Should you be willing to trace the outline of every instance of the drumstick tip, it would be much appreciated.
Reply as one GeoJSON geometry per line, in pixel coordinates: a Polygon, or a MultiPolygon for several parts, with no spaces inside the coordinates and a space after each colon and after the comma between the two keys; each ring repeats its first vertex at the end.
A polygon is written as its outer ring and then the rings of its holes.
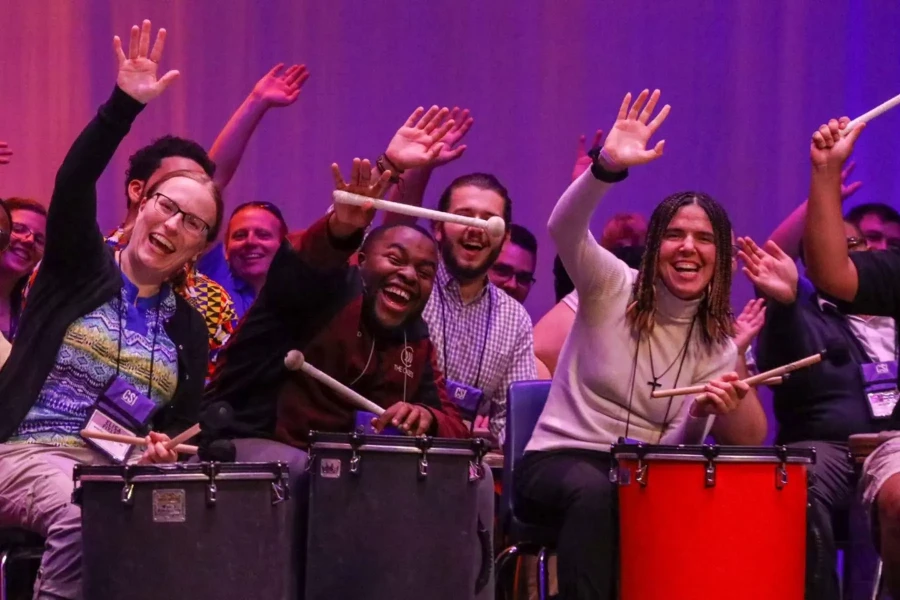
{"type": "Polygon", "coordinates": [[[284,363],[287,368],[292,371],[297,371],[301,369],[305,362],[304,354],[298,350],[294,349],[289,351],[285,356],[284,363]]]}

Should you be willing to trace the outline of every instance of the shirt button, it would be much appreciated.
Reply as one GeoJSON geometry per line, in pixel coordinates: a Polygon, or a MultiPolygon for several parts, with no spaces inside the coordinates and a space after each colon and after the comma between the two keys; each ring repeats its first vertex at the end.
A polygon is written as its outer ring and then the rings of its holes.
{"type": "Polygon", "coordinates": [[[182,344],[178,344],[180,345],[178,346],[179,350],[183,350],[184,348],[182,344]]]}
{"type": "Polygon", "coordinates": [[[185,374],[185,380],[189,380],[190,377],[189,374],[185,374]]]}

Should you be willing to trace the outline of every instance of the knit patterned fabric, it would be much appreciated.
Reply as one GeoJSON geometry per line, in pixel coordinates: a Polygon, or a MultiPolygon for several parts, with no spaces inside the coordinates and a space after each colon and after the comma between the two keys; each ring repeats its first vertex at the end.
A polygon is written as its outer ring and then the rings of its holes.
{"type": "Polygon", "coordinates": [[[37,443],[58,446],[82,447],[86,444],[79,435],[91,408],[118,370],[121,377],[146,394],[158,405],[166,404],[173,398],[177,384],[177,350],[163,328],[175,310],[175,297],[170,288],[164,287],[158,296],[137,299],[137,288],[123,276],[124,284],[119,298],[115,298],[75,321],[69,326],[58,352],[54,367],[41,390],[37,400],[9,443],[37,443]],[[121,327],[121,356],[119,356],[120,323],[121,327]]]}

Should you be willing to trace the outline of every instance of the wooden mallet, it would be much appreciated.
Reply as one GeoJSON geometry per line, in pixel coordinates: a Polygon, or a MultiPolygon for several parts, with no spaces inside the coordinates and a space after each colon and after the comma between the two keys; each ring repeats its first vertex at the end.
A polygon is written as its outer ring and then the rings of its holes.
{"type": "MultiPolygon", "coordinates": [[[[825,349],[818,353],[771,370],[747,378],[742,381],[751,387],[766,384],[768,380],[784,376],[792,372],[818,363],[826,359],[835,364],[842,364],[849,360],[849,354],[845,346],[836,341],[832,341],[827,344],[825,349]]],[[[693,386],[663,390],[656,390],[651,393],[651,398],[660,398],[704,393],[707,384],[701,384],[693,386]]]]}

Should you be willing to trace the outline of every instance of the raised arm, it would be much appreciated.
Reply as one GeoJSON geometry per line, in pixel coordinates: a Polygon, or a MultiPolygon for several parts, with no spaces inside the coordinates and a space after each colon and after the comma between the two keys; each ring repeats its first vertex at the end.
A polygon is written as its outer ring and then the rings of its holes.
{"type": "Polygon", "coordinates": [[[850,259],[844,231],[840,194],[842,169],[865,125],[860,124],[844,137],[841,132],[849,122],[849,118],[843,117],[839,120],[833,119],[818,129],[813,135],[810,151],[812,166],[811,183],[806,223],[803,240],[807,274],[817,288],[837,299],[851,301],[855,298],[859,283],[856,267],[850,259]]]}
{"type": "MultiPolygon", "coordinates": [[[[474,123],[468,109],[439,109],[434,105],[427,113],[420,106],[397,132],[389,144],[385,157],[398,169],[399,181],[389,194],[390,200],[416,206],[423,206],[425,191],[433,170],[461,157],[467,148],[461,141],[474,123]],[[437,131],[428,135],[428,131],[437,131]]],[[[384,223],[413,222],[415,218],[385,211],[384,223]]]]}
{"type": "Polygon", "coordinates": [[[651,94],[645,89],[633,103],[631,93],[625,96],[614,124],[603,147],[590,168],[573,182],[559,200],[552,213],[548,225],[551,236],[556,244],[559,255],[582,300],[603,290],[620,289],[627,283],[627,267],[612,254],[600,246],[589,231],[590,219],[599,201],[613,183],[625,178],[629,167],[647,163],[663,155],[664,141],[658,142],[653,149],[647,150],[649,140],[666,118],[671,108],[667,105],[651,120],[660,95],[659,89],[651,94]]]}
{"type": "MultiPolygon", "coordinates": [[[[769,239],[778,245],[788,255],[794,259],[799,258],[801,241],[803,236],[807,213],[808,200],[799,205],[787,218],[780,223],[772,233],[769,239]]],[[[851,161],[841,173],[841,201],[844,202],[862,186],[862,182],[858,181],[846,183],[855,167],[855,162],[851,161]]]]}
{"type": "Polygon", "coordinates": [[[158,63],[162,56],[166,37],[166,29],[160,29],[151,51],[150,46],[151,22],[145,19],[141,28],[134,26],[131,31],[128,53],[126,57],[119,36],[114,37],[114,48],[118,63],[116,87],[112,95],[74,142],[57,173],[47,219],[47,244],[41,268],[46,271],[65,269],[70,276],[75,269],[91,270],[98,260],[103,260],[103,242],[97,223],[96,183],[134,120],[145,104],[163,92],[168,85],[178,77],[178,71],[170,71],[157,79],[158,63]]]}
{"type": "Polygon", "coordinates": [[[214,181],[223,190],[230,182],[238,167],[250,138],[269,108],[288,106],[296,101],[303,85],[310,76],[306,65],[292,65],[282,73],[283,63],[279,63],[257,82],[253,89],[244,101],[231,117],[217,137],[209,153],[216,166],[214,181]]]}

